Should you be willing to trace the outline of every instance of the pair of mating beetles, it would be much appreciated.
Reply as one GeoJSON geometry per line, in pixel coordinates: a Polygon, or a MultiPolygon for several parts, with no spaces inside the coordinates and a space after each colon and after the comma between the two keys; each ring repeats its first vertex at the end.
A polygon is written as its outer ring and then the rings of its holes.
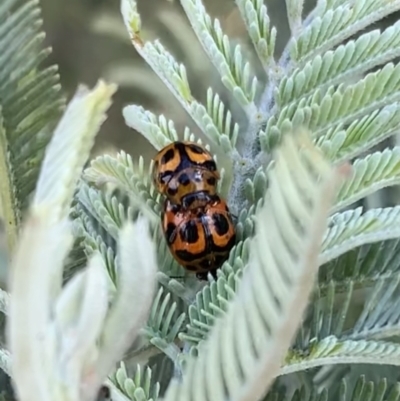
{"type": "Polygon", "coordinates": [[[220,177],[216,164],[211,155],[206,149],[192,142],[173,142],[158,152],[154,159],[153,176],[154,185],[160,193],[166,196],[161,219],[162,226],[169,249],[178,263],[188,270],[195,273],[199,279],[206,279],[208,271],[215,276],[215,272],[227,258],[231,249],[235,243],[235,230],[230,211],[226,203],[217,193],[217,184],[220,177]]]}

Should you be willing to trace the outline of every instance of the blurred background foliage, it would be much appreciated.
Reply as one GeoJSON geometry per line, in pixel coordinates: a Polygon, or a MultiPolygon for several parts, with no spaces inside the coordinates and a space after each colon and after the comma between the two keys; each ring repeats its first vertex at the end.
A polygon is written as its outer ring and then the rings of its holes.
{"type": "MultiPolygon", "coordinates": [[[[125,125],[122,115],[123,106],[129,104],[139,104],[157,114],[163,114],[174,121],[179,132],[188,126],[198,133],[188,117],[160,80],[139,56],[131,44],[121,18],[119,0],[41,0],[42,13],[48,45],[53,48],[53,53],[47,62],[59,65],[62,86],[70,98],[79,82],[92,86],[100,76],[119,84],[119,90],[115,97],[108,119],[102,128],[93,153],[114,153],[122,149],[130,153],[134,159],[140,154],[149,159],[154,154],[154,150],[141,135],[125,125]]],[[[144,40],[160,39],[162,43],[180,62],[185,64],[194,96],[199,100],[205,100],[207,88],[212,86],[220,95],[235,114],[236,108],[221,84],[217,72],[210,63],[192,31],[178,0],[138,0],[139,10],[141,14],[144,40]]],[[[253,53],[245,28],[235,4],[234,0],[202,0],[211,17],[220,19],[223,30],[232,40],[246,48],[245,54],[249,56],[257,71],[258,65],[253,53]]],[[[265,0],[271,20],[278,30],[276,52],[280,53],[287,42],[289,33],[284,0],[265,0]]],[[[305,6],[305,15],[315,6],[316,0],[307,0],[305,6]]],[[[389,25],[400,17],[395,14],[378,24],[389,25]]],[[[260,79],[263,73],[258,70],[260,79]]]]}
{"type": "MultiPolygon", "coordinates": [[[[187,116],[159,79],[138,55],[130,42],[120,15],[118,0],[41,0],[47,42],[54,50],[49,62],[59,64],[62,85],[69,98],[79,82],[92,86],[100,76],[120,85],[107,121],[102,128],[94,150],[95,154],[107,152],[112,153],[121,149],[130,153],[134,158],[141,154],[149,159],[155,152],[142,136],[125,125],[121,112],[124,105],[132,103],[139,104],[157,114],[163,114],[174,121],[178,130],[183,130],[187,124],[196,132],[187,116]]],[[[161,39],[162,43],[178,60],[186,65],[191,86],[195,97],[200,100],[204,100],[208,87],[212,86],[230,106],[234,108],[219,81],[219,77],[200,46],[178,1],[166,0],[138,0],[139,10],[142,16],[143,36],[145,40],[161,39]]],[[[247,34],[233,0],[205,0],[204,3],[211,16],[220,19],[224,31],[235,41],[247,46],[247,34]]],[[[276,50],[281,50],[288,38],[289,31],[285,15],[285,2],[281,0],[271,0],[267,2],[272,21],[279,29],[279,43],[276,50]]]]}
{"type": "MultiPolygon", "coordinates": [[[[165,87],[161,81],[140,57],[131,44],[120,14],[119,0],[41,0],[42,12],[48,44],[54,49],[48,62],[59,66],[62,86],[70,98],[79,82],[92,86],[100,76],[119,84],[119,89],[109,114],[109,118],[103,126],[94,149],[94,153],[113,153],[122,149],[130,153],[135,158],[139,155],[149,158],[154,154],[154,150],[141,135],[125,125],[121,109],[127,104],[139,104],[157,114],[163,114],[174,121],[179,133],[187,125],[198,133],[188,117],[165,87]]],[[[181,62],[185,64],[194,96],[200,100],[205,100],[207,88],[212,86],[235,113],[235,106],[221,84],[217,72],[210,63],[192,31],[178,0],[138,0],[139,10],[141,14],[144,40],[160,39],[163,45],[181,62]]],[[[212,17],[219,19],[224,31],[234,42],[238,42],[245,47],[257,68],[257,60],[252,57],[252,51],[246,30],[233,0],[203,0],[206,8],[212,17]]],[[[278,30],[276,52],[280,54],[289,37],[285,0],[265,0],[271,20],[278,30]]],[[[316,0],[307,0],[305,7],[305,15],[315,6],[316,0]]],[[[378,24],[389,25],[400,17],[395,14],[378,24]]]]}

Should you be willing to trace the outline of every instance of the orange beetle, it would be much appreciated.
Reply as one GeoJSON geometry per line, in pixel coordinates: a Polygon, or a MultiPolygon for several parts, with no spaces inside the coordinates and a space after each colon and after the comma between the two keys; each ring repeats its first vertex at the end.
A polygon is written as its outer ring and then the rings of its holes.
{"type": "Polygon", "coordinates": [[[186,142],[176,141],[165,147],[154,156],[153,177],[153,182],[158,191],[163,194],[174,204],[181,205],[186,209],[195,209],[201,206],[205,206],[216,193],[217,183],[220,177],[216,164],[211,155],[204,147],[192,142],[186,142]]]}

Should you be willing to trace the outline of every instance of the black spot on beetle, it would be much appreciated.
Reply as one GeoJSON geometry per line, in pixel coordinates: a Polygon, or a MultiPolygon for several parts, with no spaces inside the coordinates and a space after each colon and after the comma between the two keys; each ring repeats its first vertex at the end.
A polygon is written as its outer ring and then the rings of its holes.
{"type": "Polygon", "coordinates": [[[195,260],[196,260],[197,255],[194,254],[185,250],[176,250],[175,253],[178,258],[186,262],[192,262],[195,260]]]}
{"type": "Polygon", "coordinates": [[[168,195],[173,196],[175,196],[178,192],[178,188],[173,188],[169,187],[167,191],[168,195]]]}
{"type": "Polygon", "coordinates": [[[211,186],[215,186],[216,182],[216,178],[214,177],[210,177],[207,179],[207,183],[211,186]]]}
{"type": "Polygon", "coordinates": [[[183,242],[189,243],[189,244],[198,242],[199,237],[196,223],[193,221],[188,221],[180,230],[180,236],[183,242]]]}
{"type": "Polygon", "coordinates": [[[190,149],[193,153],[202,154],[204,153],[204,151],[200,146],[193,144],[189,144],[191,145],[188,145],[190,149]]]}
{"type": "Polygon", "coordinates": [[[186,173],[182,173],[179,177],[178,180],[179,184],[184,185],[182,186],[186,186],[189,185],[190,181],[190,179],[188,175],[186,173]]]}
{"type": "Polygon", "coordinates": [[[210,171],[216,171],[217,169],[217,168],[216,164],[214,160],[210,160],[206,161],[201,165],[205,168],[210,171]]]}
{"type": "Polygon", "coordinates": [[[224,215],[217,213],[213,213],[212,217],[217,234],[220,236],[224,235],[228,233],[230,227],[229,223],[227,219],[224,215]]]}
{"type": "Polygon", "coordinates": [[[169,149],[162,157],[161,160],[161,164],[166,164],[174,158],[175,153],[173,149],[169,149]]]}

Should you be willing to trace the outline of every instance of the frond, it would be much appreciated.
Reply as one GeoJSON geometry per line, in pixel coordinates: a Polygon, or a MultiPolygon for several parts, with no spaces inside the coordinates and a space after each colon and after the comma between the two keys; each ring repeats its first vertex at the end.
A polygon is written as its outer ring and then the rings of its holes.
{"type": "Polygon", "coordinates": [[[119,367],[114,374],[110,377],[110,381],[130,400],[135,401],[157,401],[159,393],[160,385],[152,379],[152,371],[148,366],[144,369],[137,365],[135,372],[132,378],[128,376],[127,370],[125,365],[122,361],[119,367]]]}
{"type": "Polygon", "coordinates": [[[390,381],[384,377],[373,380],[367,380],[365,376],[361,375],[354,380],[350,380],[345,378],[336,383],[334,383],[328,387],[324,387],[320,389],[313,389],[310,391],[304,386],[292,392],[287,389],[274,391],[270,392],[265,399],[267,401],[326,401],[330,400],[347,401],[382,400],[398,401],[400,398],[400,383],[390,381]]]}
{"type": "MultiPolygon", "coordinates": [[[[253,205],[257,205],[257,202],[261,200],[263,197],[267,188],[267,175],[263,167],[259,167],[255,173],[252,179],[247,179],[244,184],[244,192],[248,201],[253,205]]],[[[248,215],[252,215],[250,212],[248,215]]]]}
{"type": "Polygon", "coordinates": [[[229,38],[223,34],[219,21],[216,19],[212,22],[201,1],[197,0],[183,0],[182,5],[201,44],[220,74],[224,85],[228,88],[239,103],[246,109],[248,113],[254,112],[255,107],[254,102],[257,86],[257,78],[251,75],[249,63],[244,61],[239,44],[233,49],[231,49],[229,38]]]}
{"type": "MultiPolygon", "coordinates": [[[[207,337],[211,328],[217,319],[226,312],[229,302],[235,294],[238,288],[245,267],[248,263],[250,251],[250,246],[251,240],[248,238],[238,242],[231,251],[228,259],[222,266],[218,273],[218,279],[204,286],[196,295],[195,301],[189,307],[188,311],[189,323],[185,332],[180,334],[180,339],[196,345],[207,337]]],[[[251,228],[253,234],[254,225],[251,228]]]]}
{"type": "Polygon", "coordinates": [[[133,219],[133,211],[129,206],[126,208],[122,205],[116,197],[109,193],[100,191],[90,187],[83,183],[80,185],[76,196],[79,204],[83,206],[88,214],[94,218],[102,227],[105,232],[117,241],[120,230],[126,222],[133,219]]]}
{"type": "Polygon", "coordinates": [[[162,353],[154,356],[149,359],[147,366],[152,369],[152,374],[153,380],[159,383],[160,387],[159,395],[162,397],[164,395],[165,391],[168,386],[169,382],[174,374],[175,370],[175,365],[173,361],[166,355],[162,353]]]}
{"type": "MultiPolygon", "coordinates": [[[[339,84],[355,78],[371,69],[384,63],[390,61],[399,56],[400,52],[399,48],[400,38],[400,23],[396,23],[383,31],[376,30],[360,35],[357,39],[349,41],[344,45],[340,45],[334,50],[326,52],[311,59],[302,67],[296,68],[291,75],[283,78],[279,87],[279,99],[278,103],[281,107],[289,103],[297,102],[303,97],[311,95],[313,91],[326,89],[333,85],[339,84]]],[[[399,4],[396,8],[400,8],[399,4]]]]}
{"type": "MultiPolygon", "coordinates": [[[[357,120],[352,121],[348,126],[339,125],[329,129],[324,135],[315,138],[318,146],[329,156],[331,160],[339,162],[353,158],[368,150],[390,136],[395,134],[400,126],[400,120],[399,115],[400,103],[395,102],[373,112],[357,120]]],[[[316,105],[301,107],[295,106],[296,110],[292,119],[287,118],[283,115],[275,124],[272,117],[269,121],[265,131],[260,132],[260,140],[264,151],[268,151],[276,145],[282,135],[298,126],[312,126],[317,124],[319,118],[324,118],[333,110],[328,103],[325,109],[325,115],[320,115],[320,107],[316,105]]]]}
{"type": "Polygon", "coordinates": [[[320,109],[320,116],[318,121],[315,125],[315,137],[323,135],[330,129],[347,125],[353,121],[361,118],[378,109],[399,101],[400,97],[400,64],[388,63],[381,69],[373,73],[367,74],[365,78],[352,85],[340,85],[333,91],[328,91],[322,98],[317,90],[310,101],[318,101],[320,109]]]}
{"type": "Polygon", "coordinates": [[[239,125],[232,120],[232,114],[226,107],[217,93],[214,93],[212,88],[207,89],[207,113],[203,117],[209,138],[212,136],[216,138],[220,137],[219,141],[221,149],[228,152],[235,148],[239,132],[239,125]],[[225,141],[229,140],[229,146],[225,141]]]}
{"type": "Polygon", "coordinates": [[[304,4],[304,0],[286,0],[286,4],[287,14],[290,30],[293,37],[297,37],[302,28],[302,16],[304,4]]]}
{"type": "MultiPolygon", "coordinates": [[[[91,256],[97,250],[101,255],[111,281],[114,287],[116,286],[117,274],[116,245],[117,246],[115,237],[109,234],[99,220],[99,217],[95,209],[91,203],[87,202],[89,208],[87,209],[77,198],[78,191],[75,198],[76,202],[72,209],[71,214],[74,219],[74,235],[78,242],[79,243],[77,252],[81,248],[87,257],[91,256]]],[[[65,265],[67,269],[74,260],[71,259],[70,264],[65,265]]],[[[102,197],[99,195],[96,200],[99,201],[102,197]]],[[[86,187],[86,191],[90,191],[90,189],[86,187]]],[[[85,187],[85,184],[81,184],[81,186],[85,187]]]]}
{"type": "Polygon", "coordinates": [[[399,275],[391,278],[377,280],[375,287],[371,290],[362,310],[353,328],[349,331],[345,337],[356,340],[363,339],[380,340],[388,339],[400,335],[400,316],[399,284],[400,280],[399,275]]]}
{"type": "Polygon", "coordinates": [[[162,115],[157,118],[154,114],[140,106],[134,105],[124,107],[123,114],[127,125],[141,133],[150,143],[156,150],[159,150],[171,143],[178,140],[178,135],[175,129],[174,124],[171,120],[168,120],[162,115]]]}
{"type": "Polygon", "coordinates": [[[400,103],[394,103],[375,111],[359,120],[355,120],[346,128],[339,127],[328,131],[325,135],[321,136],[317,141],[318,146],[322,149],[329,155],[331,160],[338,162],[354,158],[367,151],[387,138],[395,134],[398,130],[400,126],[399,109],[400,103]]]}
{"type": "Polygon", "coordinates": [[[297,62],[304,65],[306,62],[336,46],[363,29],[368,26],[390,14],[400,9],[400,5],[397,1],[389,2],[382,2],[371,0],[362,1],[356,0],[353,5],[346,2],[336,2],[335,6],[328,6],[329,2],[325,2],[325,7],[320,7],[318,11],[320,15],[315,17],[292,45],[290,50],[292,55],[297,62]]]}
{"type": "Polygon", "coordinates": [[[147,324],[142,331],[149,340],[151,344],[157,347],[174,361],[176,361],[180,353],[180,349],[175,343],[178,335],[186,319],[186,315],[184,312],[180,312],[182,305],[179,307],[178,303],[171,299],[171,294],[162,287],[160,287],[158,293],[156,294],[147,324]]]}
{"type": "Polygon", "coordinates": [[[213,282],[209,285],[205,286],[201,292],[197,293],[195,302],[189,306],[188,312],[189,322],[186,327],[186,331],[180,334],[179,338],[183,341],[196,346],[208,337],[210,331],[217,319],[226,313],[229,303],[233,298],[238,288],[243,271],[244,266],[242,262],[240,267],[233,271],[228,275],[221,275],[216,282],[213,282]]]}
{"type": "Polygon", "coordinates": [[[263,1],[259,0],[235,0],[242,16],[248,32],[261,63],[265,70],[271,69],[275,66],[274,51],[277,31],[275,27],[270,27],[270,20],[267,12],[267,8],[263,1]]]}
{"type": "Polygon", "coordinates": [[[130,197],[132,207],[145,213],[148,218],[153,222],[158,221],[158,217],[160,212],[160,196],[153,186],[150,178],[151,174],[152,162],[148,168],[145,168],[143,158],[140,158],[136,166],[130,156],[122,151],[115,157],[107,155],[100,156],[91,161],[90,167],[85,170],[84,174],[84,178],[89,182],[99,186],[106,184],[112,184],[124,190],[130,197]]]}
{"type": "Polygon", "coordinates": [[[339,191],[335,206],[333,211],[337,211],[347,207],[359,200],[383,188],[400,184],[400,148],[396,147],[392,149],[386,149],[382,152],[376,152],[365,157],[366,158],[356,160],[353,165],[353,172],[352,177],[345,181],[339,191]]]}
{"type": "Polygon", "coordinates": [[[340,285],[333,281],[317,286],[311,300],[308,310],[293,346],[294,352],[300,352],[306,354],[310,353],[315,343],[332,336],[339,339],[344,339],[343,331],[347,322],[347,325],[352,302],[354,306],[354,289],[355,285],[352,280],[348,280],[340,285]]]}
{"type": "Polygon", "coordinates": [[[346,85],[342,83],[337,86],[330,86],[326,91],[318,89],[314,90],[310,95],[294,101],[282,108],[279,114],[279,119],[276,123],[277,128],[287,119],[291,119],[298,118],[300,108],[305,114],[308,109],[311,114],[310,121],[310,126],[313,130],[313,134],[317,138],[324,135],[329,131],[336,131],[356,120],[360,119],[376,110],[397,102],[400,98],[399,86],[400,72],[399,65],[388,63],[381,69],[373,73],[366,75],[365,78],[353,84],[346,85]]]}
{"type": "Polygon", "coordinates": [[[329,281],[334,281],[338,287],[344,286],[342,293],[347,291],[347,283],[350,281],[354,283],[355,288],[367,288],[373,286],[378,280],[386,278],[395,279],[399,273],[400,263],[400,239],[393,239],[395,240],[381,241],[352,249],[344,254],[321,266],[319,270],[319,281],[320,285],[329,285],[329,281]]]}
{"type": "Polygon", "coordinates": [[[394,290],[398,284],[398,279],[394,284],[384,288],[384,279],[378,280],[376,287],[371,293],[364,309],[361,313],[356,312],[358,303],[363,303],[362,299],[355,289],[355,284],[350,280],[341,285],[337,285],[333,280],[324,286],[318,288],[310,303],[308,313],[300,329],[292,350],[289,354],[286,361],[289,365],[293,364],[292,368],[286,365],[283,368],[284,374],[295,371],[303,364],[312,367],[332,365],[332,369],[335,369],[337,364],[374,364],[373,360],[374,356],[370,355],[370,351],[379,353],[384,349],[383,354],[377,358],[388,358],[387,362],[381,359],[381,364],[391,364],[398,351],[398,344],[383,342],[375,342],[369,340],[385,340],[398,331],[398,320],[391,303],[394,290]],[[322,359],[327,357],[337,359],[328,361],[319,359],[324,354],[322,359]],[[389,311],[384,310],[385,306],[389,307],[389,311]],[[354,360],[355,354],[359,354],[354,360]],[[354,340],[352,343],[347,340],[354,340]],[[388,293],[384,293],[387,289],[388,293]]]}
{"type": "Polygon", "coordinates": [[[83,238],[77,229],[74,235],[75,241],[66,259],[64,266],[63,274],[64,278],[64,282],[68,281],[72,277],[80,270],[86,266],[87,262],[87,257],[84,248],[82,244],[83,238]]]}
{"type": "MultiPolygon", "coordinates": [[[[229,135],[219,131],[218,127],[222,125],[212,117],[216,116],[214,102],[208,102],[208,107],[213,107],[213,110],[209,110],[192,96],[190,87],[188,82],[185,68],[182,64],[178,64],[171,54],[165,49],[159,41],[144,43],[141,37],[141,21],[140,16],[137,11],[137,5],[135,0],[123,0],[121,3],[121,12],[123,16],[125,24],[130,35],[132,43],[138,52],[160,78],[200,129],[214,145],[220,146],[229,152],[235,154],[236,150],[232,143],[236,141],[235,126],[231,127],[231,131],[229,135]]],[[[129,119],[128,125],[135,126],[135,113],[133,113],[132,118],[129,119]]],[[[125,118],[129,118],[129,108],[124,111],[125,118]]],[[[248,77],[248,72],[246,72],[246,80],[248,77]]],[[[224,108],[228,114],[226,106],[224,108]]],[[[236,54],[240,56],[240,52],[236,54]]]]}
{"type": "Polygon", "coordinates": [[[378,360],[380,364],[386,364],[396,366],[400,366],[399,354],[400,356],[400,344],[382,341],[350,340],[340,340],[333,336],[329,336],[320,341],[316,341],[310,345],[305,356],[303,350],[299,354],[294,351],[287,356],[284,365],[279,374],[284,375],[295,372],[328,365],[341,364],[376,364],[378,360]]]}
{"type": "Polygon", "coordinates": [[[400,228],[398,219],[400,218],[400,205],[392,208],[372,209],[362,214],[362,208],[358,208],[341,213],[337,213],[331,217],[329,227],[324,237],[320,259],[321,264],[334,259],[348,251],[364,244],[376,242],[388,239],[398,238],[400,235],[400,228]]]}
{"type": "Polygon", "coordinates": [[[29,203],[33,192],[46,146],[65,105],[65,101],[60,94],[59,78],[56,65],[44,69],[41,65],[51,51],[43,46],[44,35],[40,30],[41,26],[40,11],[36,0],[30,1],[9,0],[3,2],[0,8],[1,39],[0,44],[0,171],[1,181],[0,190],[3,215],[7,223],[6,227],[9,247],[13,247],[18,226],[21,220],[21,215],[29,203]]]}

